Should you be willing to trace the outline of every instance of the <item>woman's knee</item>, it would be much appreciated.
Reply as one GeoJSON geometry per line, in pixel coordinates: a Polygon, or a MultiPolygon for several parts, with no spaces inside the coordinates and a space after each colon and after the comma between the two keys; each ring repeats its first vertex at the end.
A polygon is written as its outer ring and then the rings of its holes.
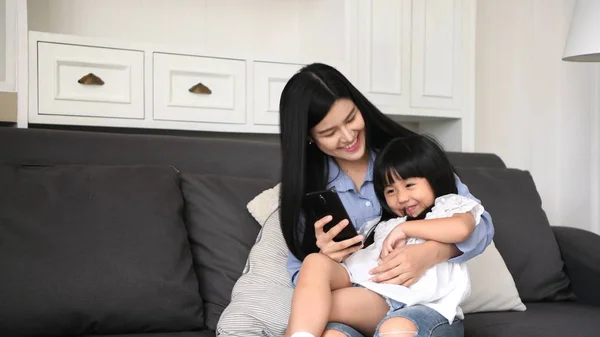
{"type": "Polygon", "coordinates": [[[383,322],[380,326],[377,335],[383,337],[397,337],[416,336],[418,332],[416,325],[410,320],[406,318],[402,317],[392,317],[383,322]]]}
{"type": "Polygon", "coordinates": [[[325,330],[321,337],[347,337],[347,335],[337,330],[325,330]]]}

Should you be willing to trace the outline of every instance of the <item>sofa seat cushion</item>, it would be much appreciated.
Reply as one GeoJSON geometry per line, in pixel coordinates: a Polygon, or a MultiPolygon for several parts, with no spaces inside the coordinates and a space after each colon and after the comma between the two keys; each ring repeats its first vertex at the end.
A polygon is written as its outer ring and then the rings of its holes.
{"type": "Polygon", "coordinates": [[[573,302],[541,302],[537,303],[527,303],[527,312],[501,312],[468,314],[465,318],[465,337],[517,337],[521,336],[534,337],[559,337],[563,336],[584,337],[595,337],[599,335],[600,329],[600,307],[587,306],[573,302]]]}
{"type": "Polygon", "coordinates": [[[235,283],[242,273],[249,253],[260,230],[260,226],[247,210],[245,205],[257,194],[274,184],[266,179],[241,178],[228,176],[182,173],[181,177],[182,189],[185,201],[185,221],[188,229],[195,269],[199,282],[199,288],[203,301],[206,325],[210,330],[215,330],[220,316],[225,308],[230,303],[232,290],[235,283]]]}
{"type": "Polygon", "coordinates": [[[143,333],[138,334],[136,333],[132,334],[118,335],[92,335],[95,337],[215,337],[216,335],[215,331],[207,330],[200,331],[183,332],[161,333],[151,333],[153,334],[143,333]]]}
{"type": "Polygon", "coordinates": [[[135,332],[176,332],[203,329],[202,300],[198,293],[198,282],[192,267],[192,257],[183,218],[183,204],[177,171],[170,167],[63,166],[43,167],[0,166],[0,336],[64,336],[102,334],[123,334],[135,332]]]}

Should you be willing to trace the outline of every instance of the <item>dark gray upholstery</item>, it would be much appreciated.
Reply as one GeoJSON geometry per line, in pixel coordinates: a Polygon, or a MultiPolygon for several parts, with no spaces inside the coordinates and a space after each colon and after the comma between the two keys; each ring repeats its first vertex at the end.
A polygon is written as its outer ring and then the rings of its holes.
{"type": "Polygon", "coordinates": [[[0,271],[0,336],[50,336],[143,331],[174,331],[202,329],[204,321],[197,279],[192,270],[192,260],[187,233],[181,212],[183,205],[177,172],[171,167],[137,166],[71,166],[25,167],[0,164],[0,271]]]}
{"type": "MultiPolygon", "coordinates": [[[[172,166],[180,170],[180,195],[184,200],[184,208],[180,214],[184,219],[189,241],[195,274],[199,282],[197,296],[204,306],[204,331],[182,327],[179,332],[163,333],[159,331],[147,334],[129,331],[108,336],[205,337],[216,335],[213,329],[219,312],[227,302],[226,297],[246,258],[247,252],[255,238],[259,226],[248,217],[244,204],[271,182],[278,182],[280,157],[278,144],[208,138],[115,134],[96,132],[0,128],[0,164],[36,166],[41,165],[147,165],[172,166]],[[224,177],[236,177],[245,183],[238,183],[224,177]]],[[[596,257],[600,256],[600,237],[591,233],[570,228],[554,228],[549,232],[547,222],[541,221],[544,215],[540,208],[535,215],[513,227],[497,228],[497,246],[513,275],[522,275],[524,270],[512,270],[536,255],[534,251],[545,245],[555,252],[558,246],[567,276],[571,277],[572,290],[577,296],[577,301],[557,302],[558,294],[570,294],[570,288],[565,293],[564,275],[554,252],[548,268],[536,265],[531,268],[556,276],[551,282],[535,283],[535,277],[526,276],[520,287],[533,294],[531,298],[553,300],[549,302],[526,302],[529,311],[523,312],[468,314],[465,321],[466,336],[597,336],[600,329],[600,300],[597,289],[600,279],[599,262],[596,257]],[[524,253],[511,255],[510,239],[528,232],[533,238],[524,253]]],[[[539,199],[532,180],[526,178],[525,173],[506,170],[502,159],[492,154],[449,153],[449,157],[474,195],[481,198],[486,208],[492,211],[492,218],[502,227],[513,219],[505,209],[517,204],[539,207],[539,199]],[[504,179],[516,179],[526,193],[499,193],[503,197],[494,199],[498,188],[503,186],[504,179]],[[485,167],[489,169],[471,169],[485,167]]],[[[35,246],[45,242],[40,237],[36,242],[22,241],[24,247],[35,246]]],[[[0,278],[14,271],[0,264],[0,278]]],[[[0,289],[0,303],[5,299],[6,294],[16,289],[0,289]]],[[[35,213],[35,208],[21,209],[22,214],[35,213]]],[[[7,212],[0,210],[0,227],[7,212]]],[[[160,254],[162,247],[153,247],[153,254],[160,254]]],[[[58,279],[62,275],[58,272],[51,276],[58,279]]],[[[5,254],[4,259],[15,258],[5,254]]],[[[107,253],[95,251],[99,255],[107,253]]]]}
{"type": "Polygon", "coordinates": [[[46,130],[42,129],[26,129],[0,128],[0,163],[26,164],[30,165],[73,164],[124,165],[172,165],[184,172],[211,174],[255,178],[277,179],[279,175],[279,148],[277,144],[270,143],[187,137],[114,134],[95,132],[46,130]]]}
{"type": "Polygon", "coordinates": [[[215,337],[214,331],[206,330],[202,331],[187,332],[167,333],[156,333],[140,334],[134,333],[136,334],[112,335],[86,335],[86,337],[215,337]]]}
{"type": "Polygon", "coordinates": [[[566,302],[557,302],[553,303],[527,303],[527,311],[521,312],[480,313],[468,315],[465,320],[465,337],[513,337],[517,336],[536,337],[562,336],[585,337],[596,337],[600,335],[599,323],[600,315],[600,307],[587,306],[579,304],[566,302]]]}
{"type": "Polygon", "coordinates": [[[471,153],[451,152],[447,154],[449,158],[452,163],[457,169],[461,167],[475,167],[494,168],[506,168],[505,164],[500,157],[494,154],[476,153],[471,153]]]}
{"type": "Polygon", "coordinates": [[[565,270],[571,281],[571,287],[579,302],[593,305],[600,306],[600,293],[598,281],[600,278],[600,255],[599,251],[600,243],[600,236],[594,235],[589,235],[589,232],[580,229],[569,227],[552,227],[558,243],[566,266],[565,270]]]}
{"type": "Polygon", "coordinates": [[[512,273],[522,301],[561,300],[572,299],[573,295],[569,290],[569,280],[563,270],[563,261],[556,241],[546,215],[542,207],[541,199],[536,189],[533,179],[529,172],[515,169],[509,169],[474,167],[465,168],[457,168],[458,173],[463,181],[491,215],[495,229],[495,244],[512,273]]]}
{"type": "Polygon", "coordinates": [[[266,189],[270,188],[277,183],[266,179],[233,177],[229,176],[181,173],[182,189],[186,205],[184,214],[194,259],[194,266],[200,285],[200,293],[203,299],[206,326],[214,331],[223,311],[229,303],[233,286],[242,273],[246,260],[260,230],[260,226],[248,212],[243,212],[247,204],[257,195],[266,189]]]}

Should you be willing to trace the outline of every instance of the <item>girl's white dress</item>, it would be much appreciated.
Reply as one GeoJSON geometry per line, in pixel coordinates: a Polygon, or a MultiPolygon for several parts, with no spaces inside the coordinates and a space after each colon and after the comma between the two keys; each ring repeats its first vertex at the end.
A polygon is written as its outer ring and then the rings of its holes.
{"type": "MultiPolygon", "coordinates": [[[[374,243],[368,247],[358,251],[347,258],[342,265],[347,269],[352,283],[360,285],[377,293],[388,299],[403,303],[408,307],[419,304],[430,307],[448,319],[450,325],[456,316],[461,319],[465,318],[459,304],[470,295],[470,281],[466,263],[460,263],[442,262],[432,267],[415,283],[408,287],[390,284],[376,283],[368,280],[373,276],[368,271],[377,266],[385,238],[398,225],[406,221],[406,217],[387,220],[378,224],[375,230],[374,243]]],[[[474,200],[455,194],[450,194],[437,198],[431,211],[426,215],[425,219],[447,218],[455,214],[472,212],[477,226],[485,209],[474,200]]],[[[418,244],[426,241],[418,238],[408,238],[406,244],[418,244]]]]}

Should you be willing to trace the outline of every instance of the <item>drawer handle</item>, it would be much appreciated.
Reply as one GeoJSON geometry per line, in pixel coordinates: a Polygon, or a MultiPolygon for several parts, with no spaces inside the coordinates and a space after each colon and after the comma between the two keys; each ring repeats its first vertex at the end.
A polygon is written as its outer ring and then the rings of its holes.
{"type": "Polygon", "coordinates": [[[208,87],[201,83],[197,83],[197,84],[191,87],[188,91],[192,93],[199,94],[206,94],[210,95],[212,92],[208,87]]]}
{"type": "Polygon", "coordinates": [[[83,85],[104,85],[104,82],[101,78],[96,75],[92,73],[88,73],[88,74],[82,77],[77,82],[83,85]]]}

